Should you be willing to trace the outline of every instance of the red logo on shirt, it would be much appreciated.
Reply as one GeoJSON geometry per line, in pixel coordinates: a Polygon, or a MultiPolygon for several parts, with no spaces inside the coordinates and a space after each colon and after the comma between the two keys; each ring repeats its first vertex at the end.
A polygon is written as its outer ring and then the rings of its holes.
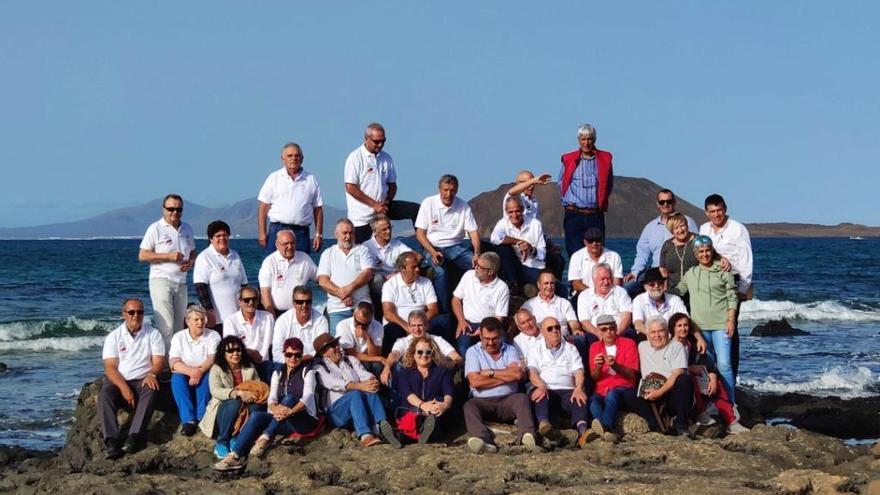
{"type": "Polygon", "coordinates": [[[127,351],[127,347],[126,349],[125,345],[121,345],[119,348],[119,352],[122,353],[128,352],[127,351]]]}
{"type": "Polygon", "coordinates": [[[374,172],[374,168],[372,167],[368,167],[367,172],[368,173],[372,173],[374,172]]]}

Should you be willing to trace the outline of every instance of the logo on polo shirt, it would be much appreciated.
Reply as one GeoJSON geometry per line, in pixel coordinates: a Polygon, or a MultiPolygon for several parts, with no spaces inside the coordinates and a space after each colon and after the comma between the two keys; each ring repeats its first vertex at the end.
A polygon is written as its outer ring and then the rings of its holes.
{"type": "Polygon", "coordinates": [[[370,166],[370,167],[367,168],[366,172],[369,173],[374,173],[374,168],[370,166]]]}
{"type": "Polygon", "coordinates": [[[119,352],[121,353],[125,353],[128,350],[124,344],[125,343],[121,344],[120,344],[119,348],[119,352]]]}
{"type": "Polygon", "coordinates": [[[436,217],[432,217],[431,222],[433,224],[437,224],[439,223],[439,219],[436,217]]]}

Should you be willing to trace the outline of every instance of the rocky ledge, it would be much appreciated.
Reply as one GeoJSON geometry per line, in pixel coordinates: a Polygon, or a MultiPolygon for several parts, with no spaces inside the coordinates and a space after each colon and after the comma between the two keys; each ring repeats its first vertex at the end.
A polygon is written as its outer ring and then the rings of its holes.
{"type": "MultiPolygon", "coordinates": [[[[512,436],[499,431],[500,453],[476,455],[464,447],[462,432],[449,432],[449,445],[410,445],[399,451],[385,445],[363,450],[348,431],[332,430],[307,445],[278,446],[270,450],[264,459],[252,459],[241,473],[220,473],[213,471],[212,441],[200,435],[188,438],[176,434],[177,423],[167,404],[161,404],[151,423],[151,442],[145,450],[114,461],[104,461],[95,407],[99,382],[85,385],[77,402],[76,419],[63,449],[56,454],[30,452],[15,448],[0,449],[0,492],[97,494],[102,493],[298,493],[321,494],[459,493],[478,494],[542,493],[775,493],[780,494],[847,493],[880,494],[880,446],[849,446],[841,440],[790,426],[755,425],[749,433],[723,438],[710,438],[718,432],[709,427],[694,441],[647,432],[640,419],[627,415],[620,426],[623,436],[619,443],[594,442],[582,450],[571,447],[572,431],[557,445],[546,444],[546,452],[530,452],[511,444],[512,436]]],[[[744,424],[749,425],[766,414],[786,415],[760,409],[770,405],[753,399],[744,403],[744,424]]],[[[878,416],[875,401],[871,425],[876,429],[878,416]]]]}

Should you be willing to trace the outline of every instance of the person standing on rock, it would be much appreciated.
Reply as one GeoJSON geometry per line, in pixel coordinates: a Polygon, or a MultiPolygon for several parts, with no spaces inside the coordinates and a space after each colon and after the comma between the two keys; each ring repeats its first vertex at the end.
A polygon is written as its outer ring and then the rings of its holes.
{"type": "Polygon", "coordinates": [[[159,388],[157,376],[162,370],[165,360],[165,345],[161,334],[153,327],[144,323],[144,306],[142,300],[130,298],[122,303],[122,317],[124,322],[105,337],[102,354],[105,375],[97,403],[105,450],[105,457],[111,460],[120,458],[124,452],[133,453],[142,449],[146,443],[146,432],[153,410],[154,401],[159,388]],[[125,445],[121,446],[117,413],[120,407],[134,411],[125,445]]]}
{"type": "Polygon", "coordinates": [[[589,124],[584,124],[578,127],[578,137],[579,149],[562,155],[561,160],[562,164],[558,176],[558,183],[562,206],[565,211],[563,228],[565,233],[566,249],[570,257],[581,248],[581,241],[584,237],[584,232],[589,228],[598,228],[605,231],[605,222],[604,215],[608,208],[613,185],[613,176],[612,153],[595,148],[597,135],[595,128],[589,124]]]}
{"type": "Polygon", "coordinates": [[[336,244],[325,250],[321,255],[317,272],[319,285],[327,294],[326,312],[329,324],[329,332],[334,336],[338,323],[352,316],[354,308],[360,302],[371,302],[368,283],[372,280],[375,261],[367,248],[363,245],[355,244],[353,234],[354,226],[350,220],[344,218],[337,221],[335,229],[336,244]]]}
{"type": "Polygon", "coordinates": [[[262,263],[258,274],[261,302],[265,310],[277,318],[285,311],[291,309],[293,292],[295,287],[308,284],[309,280],[317,282],[317,266],[307,253],[296,250],[297,240],[292,230],[282,230],[277,232],[275,242],[276,250],[267,256],[262,263]]]}

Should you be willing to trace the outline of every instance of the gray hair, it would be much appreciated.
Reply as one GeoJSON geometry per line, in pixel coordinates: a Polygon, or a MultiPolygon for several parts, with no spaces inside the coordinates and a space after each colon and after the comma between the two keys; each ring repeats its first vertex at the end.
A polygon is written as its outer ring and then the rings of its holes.
{"type": "Polygon", "coordinates": [[[342,224],[347,224],[353,227],[354,227],[353,222],[349,219],[344,217],[337,220],[337,221],[335,225],[337,227],[342,224]]]}
{"type": "Polygon", "coordinates": [[[578,137],[585,136],[591,136],[595,142],[597,136],[595,128],[590,124],[586,124],[581,124],[578,128],[578,137]]]}
{"type": "Polygon", "coordinates": [[[301,154],[303,152],[302,147],[298,144],[294,142],[289,142],[285,144],[284,144],[282,148],[282,155],[284,151],[285,150],[292,147],[293,147],[298,149],[301,154]]]}
{"type": "Polygon", "coordinates": [[[592,270],[592,276],[596,275],[600,269],[603,269],[608,271],[613,274],[613,270],[610,264],[602,262],[595,265],[594,266],[592,270]]]}
{"type": "Polygon", "coordinates": [[[384,128],[380,123],[376,122],[373,122],[367,125],[365,132],[365,137],[369,136],[370,132],[376,130],[376,131],[380,131],[384,134],[385,133],[385,129],[384,128]]]}
{"type": "Polygon", "coordinates": [[[458,179],[455,175],[449,174],[445,174],[440,177],[438,184],[438,187],[443,184],[452,184],[456,189],[459,187],[459,183],[458,179]]]}
{"type": "Polygon", "coordinates": [[[522,209],[523,205],[522,202],[519,196],[520,195],[513,195],[508,197],[505,201],[505,210],[507,209],[507,205],[510,203],[515,203],[521,207],[522,209]]]}
{"type": "Polygon", "coordinates": [[[186,314],[185,318],[189,320],[191,313],[197,313],[201,314],[202,318],[205,319],[207,318],[207,313],[206,309],[202,306],[197,304],[194,304],[189,306],[186,310],[186,314]]]}
{"type": "Polygon", "coordinates": [[[373,306],[370,302],[364,301],[360,301],[356,306],[355,312],[358,312],[370,318],[372,318],[374,314],[374,310],[373,306]]]}
{"type": "Polygon", "coordinates": [[[428,322],[428,318],[426,312],[422,310],[412,310],[408,316],[407,321],[411,324],[414,319],[418,319],[427,324],[428,322]]]}
{"type": "Polygon", "coordinates": [[[279,230],[276,234],[276,242],[280,235],[285,233],[290,235],[293,239],[294,241],[296,240],[296,236],[292,229],[283,229],[279,230]]]}
{"type": "Polygon", "coordinates": [[[490,252],[485,252],[480,255],[480,258],[490,264],[489,269],[493,271],[497,274],[499,270],[500,266],[500,257],[497,253],[489,251],[490,252]]]}
{"type": "Polygon", "coordinates": [[[666,333],[669,333],[667,321],[662,317],[658,316],[654,316],[649,318],[645,324],[646,331],[648,330],[655,324],[659,324],[663,328],[666,333]]]}
{"type": "Polygon", "coordinates": [[[407,259],[413,259],[418,260],[418,255],[413,251],[406,251],[397,256],[394,263],[395,267],[398,271],[402,270],[405,266],[407,259]]]}
{"type": "Polygon", "coordinates": [[[527,315],[530,319],[534,319],[534,315],[528,309],[521,307],[517,310],[514,315],[514,321],[519,328],[519,324],[518,317],[521,313],[527,315]]]}
{"type": "Polygon", "coordinates": [[[390,219],[386,214],[380,213],[376,213],[371,217],[369,225],[374,232],[379,222],[384,221],[388,221],[390,225],[390,219]]]}

